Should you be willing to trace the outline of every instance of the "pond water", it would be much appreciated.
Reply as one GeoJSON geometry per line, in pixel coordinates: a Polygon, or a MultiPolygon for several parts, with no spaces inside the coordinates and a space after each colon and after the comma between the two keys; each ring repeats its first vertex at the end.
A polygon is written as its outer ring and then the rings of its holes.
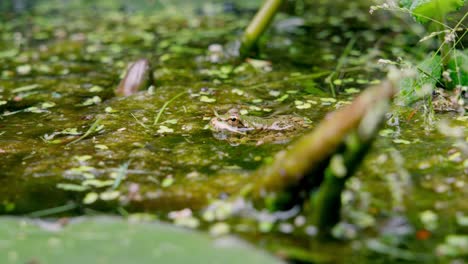
{"type": "MultiPolygon", "coordinates": [[[[378,83],[386,74],[377,62],[379,58],[418,57],[423,51],[413,47],[418,40],[411,32],[420,28],[404,27],[400,20],[387,13],[369,15],[367,1],[340,1],[334,4],[319,0],[310,9],[295,8],[302,16],[278,15],[276,22],[261,41],[258,60],[235,64],[228,54],[251,17],[257,3],[161,3],[146,2],[133,4],[110,1],[36,1],[30,10],[18,13],[4,11],[0,16],[5,21],[0,28],[0,214],[43,216],[67,216],[104,213],[117,214],[148,213],[170,221],[167,213],[189,208],[199,217],[203,208],[212,201],[228,197],[242,189],[255,169],[270,162],[275,154],[308,130],[298,130],[288,133],[286,140],[257,144],[257,140],[218,140],[207,126],[215,111],[221,113],[235,107],[252,116],[296,115],[310,119],[311,129],[330,112],[350,102],[362,88],[378,83]],[[155,82],[152,88],[127,97],[115,97],[114,92],[128,64],[141,58],[147,58],[152,64],[155,82]],[[182,92],[183,94],[167,105],[156,124],[155,119],[164,104],[182,92]],[[58,214],[49,215],[42,210],[59,207],[58,214]]],[[[364,163],[349,182],[343,197],[342,221],[335,230],[336,242],[319,242],[314,239],[314,228],[307,225],[307,217],[298,212],[286,219],[265,214],[228,220],[233,232],[276,254],[307,262],[375,263],[377,257],[383,263],[399,260],[410,262],[462,261],[462,255],[445,256],[442,245],[448,236],[466,234],[468,163],[461,150],[467,138],[446,136],[456,127],[466,135],[468,118],[454,114],[428,114],[420,109],[395,107],[364,163]]],[[[201,227],[208,229],[211,224],[202,221],[201,227]]]]}

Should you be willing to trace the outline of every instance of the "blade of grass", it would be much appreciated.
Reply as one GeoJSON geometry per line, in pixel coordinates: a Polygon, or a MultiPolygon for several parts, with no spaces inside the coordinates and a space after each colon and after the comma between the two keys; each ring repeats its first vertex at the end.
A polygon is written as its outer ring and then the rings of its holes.
{"type": "Polygon", "coordinates": [[[117,172],[117,175],[115,179],[114,183],[112,187],[112,189],[116,189],[120,184],[122,180],[127,174],[129,165],[131,161],[130,159],[130,161],[123,163],[119,168],[117,172]]]}
{"type": "Polygon", "coordinates": [[[146,129],[148,129],[148,127],[143,123],[139,120],[137,118],[132,112],[131,115],[136,121],[139,125],[146,129]]]}
{"type": "Polygon", "coordinates": [[[340,57],[334,71],[329,74],[325,79],[325,81],[329,83],[330,87],[330,93],[331,91],[333,97],[336,97],[336,93],[334,85],[332,80],[337,73],[340,72],[345,62],[345,61],[352,49],[356,40],[356,38],[351,38],[340,57]]]}
{"type": "Polygon", "coordinates": [[[61,213],[72,210],[76,208],[77,208],[77,204],[76,204],[72,202],[61,206],[56,207],[42,210],[30,213],[28,216],[31,217],[43,217],[52,215],[56,214],[61,213]]]}
{"type": "Polygon", "coordinates": [[[160,110],[159,111],[157,115],[153,124],[154,125],[156,125],[159,121],[160,118],[162,114],[169,104],[187,92],[185,91],[176,95],[164,104],[160,110]]]}

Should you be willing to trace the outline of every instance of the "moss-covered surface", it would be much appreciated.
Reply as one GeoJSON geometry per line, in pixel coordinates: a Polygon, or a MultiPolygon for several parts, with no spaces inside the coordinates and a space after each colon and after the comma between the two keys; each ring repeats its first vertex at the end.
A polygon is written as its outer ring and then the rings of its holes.
{"type": "MultiPolygon", "coordinates": [[[[129,214],[145,212],[167,219],[169,212],[190,208],[196,218],[203,218],[201,210],[211,201],[226,197],[242,189],[255,169],[271,160],[272,156],[305,131],[288,134],[290,140],[259,145],[217,140],[207,126],[214,110],[223,113],[234,106],[250,115],[268,116],[274,113],[299,115],[312,120],[312,127],[329,112],[352,100],[355,93],[385,76],[377,59],[413,58],[422,55],[422,46],[415,47],[419,28],[405,28],[403,23],[386,12],[370,16],[367,1],[316,1],[313,7],[303,11],[295,7],[301,17],[280,14],[259,45],[260,59],[270,60],[244,62],[237,66],[226,54],[251,17],[253,3],[239,3],[235,9],[230,4],[155,4],[78,1],[38,1],[29,11],[17,14],[5,10],[0,16],[5,22],[0,25],[0,213],[47,215],[43,210],[68,204],[60,215],[79,215],[99,212],[129,214]],[[114,93],[127,64],[140,58],[147,58],[153,64],[154,88],[126,97],[115,97],[114,93]],[[187,92],[169,104],[155,126],[154,121],[163,104],[183,91],[187,92]],[[207,47],[216,43],[224,45],[224,52],[218,54],[207,47]],[[90,129],[89,137],[73,142],[90,129]]],[[[377,257],[384,263],[397,260],[414,261],[449,261],[442,245],[449,235],[466,233],[467,162],[460,147],[466,136],[450,137],[438,132],[436,124],[444,119],[466,133],[468,119],[454,114],[425,114],[410,108],[394,107],[386,126],[363,165],[349,183],[343,198],[343,221],[335,230],[335,235],[344,242],[319,243],[313,240],[314,229],[307,224],[307,217],[294,210],[287,218],[257,213],[229,220],[230,232],[235,232],[278,254],[294,259],[337,262],[374,263],[377,257]]],[[[200,225],[208,230],[212,224],[206,216],[200,225]]],[[[452,259],[462,258],[459,251],[452,259]]],[[[446,126],[441,131],[451,132],[446,126]]]]}

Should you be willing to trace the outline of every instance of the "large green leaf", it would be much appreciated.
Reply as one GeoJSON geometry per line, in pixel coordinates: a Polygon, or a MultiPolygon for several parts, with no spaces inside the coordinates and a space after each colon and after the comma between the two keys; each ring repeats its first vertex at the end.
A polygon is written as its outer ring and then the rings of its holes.
{"type": "Polygon", "coordinates": [[[430,21],[429,18],[442,22],[443,22],[445,16],[449,13],[457,10],[463,6],[466,0],[412,0],[400,0],[400,5],[410,10],[414,13],[413,15],[418,22],[423,23],[430,21]]]}
{"type": "Polygon", "coordinates": [[[279,260],[265,254],[232,237],[224,238],[215,240],[204,234],[160,223],[132,223],[121,219],[106,217],[74,219],[64,229],[53,232],[54,226],[46,226],[43,221],[40,225],[36,221],[14,218],[0,218],[0,263],[42,263],[55,264],[66,263],[70,264],[99,263],[125,264],[134,263],[166,263],[170,264],[185,263],[269,263],[284,263],[279,260]]]}

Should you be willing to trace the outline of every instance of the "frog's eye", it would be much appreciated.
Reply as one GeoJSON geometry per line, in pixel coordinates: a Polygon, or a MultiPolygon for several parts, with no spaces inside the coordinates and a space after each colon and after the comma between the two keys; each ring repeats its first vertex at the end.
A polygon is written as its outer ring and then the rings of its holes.
{"type": "Polygon", "coordinates": [[[230,116],[227,121],[229,125],[233,126],[237,126],[239,122],[238,118],[235,116],[230,116]]]}

